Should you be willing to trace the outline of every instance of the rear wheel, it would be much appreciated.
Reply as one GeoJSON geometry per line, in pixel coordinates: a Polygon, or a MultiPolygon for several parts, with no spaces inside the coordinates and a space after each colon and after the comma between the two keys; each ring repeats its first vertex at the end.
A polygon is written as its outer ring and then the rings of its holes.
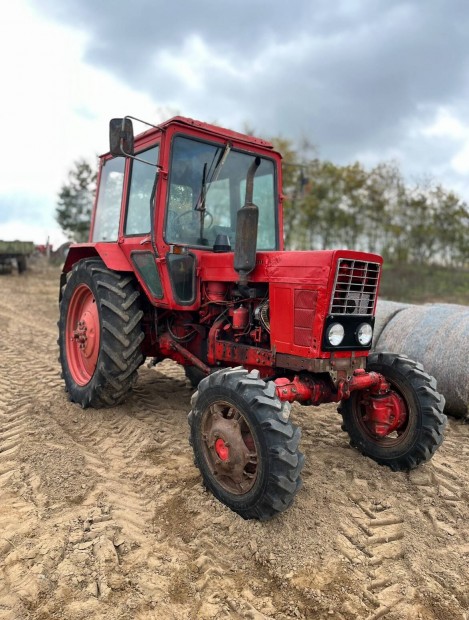
{"type": "Polygon", "coordinates": [[[390,384],[394,407],[399,413],[399,423],[394,430],[385,436],[376,432],[377,426],[370,421],[369,395],[366,390],[353,392],[349,399],[342,401],[339,411],[343,417],[343,428],[350,436],[351,444],[367,456],[382,464],[387,465],[394,470],[413,469],[421,463],[429,460],[442,442],[446,419],[444,408],[444,398],[436,391],[436,380],[424,372],[422,365],[403,356],[387,353],[376,353],[369,356],[366,371],[374,371],[382,374],[390,384]]]}
{"type": "Polygon", "coordinates": [[[66,386],[71,400],[78,403],[83,407],[103,407],[116,405],[122,402],[136,380],[137,370],[143,359],[140,346],[144,336],[141,326],[142,312],[139,305],[139,294],[132,275],[110,271],[100,260],[84,260],[75,265],[64,288],[60,308],[59,333],[60,360],[66,386]]]}
{"type": "Polygon", "coordinates": [[[298,449],[301,433],[289,420],[290,404],[278,400],[274,383],[261,380],[258,371],[248,371],[241,368],[217,371],[201,381],[198,391],[193,397],[189,421],[196,464],[201,471],[205,485],[219,500],[246,519],[252,518],[266,520],[289,507],[301,485],[300,473],[305,459],[298,449]]]}

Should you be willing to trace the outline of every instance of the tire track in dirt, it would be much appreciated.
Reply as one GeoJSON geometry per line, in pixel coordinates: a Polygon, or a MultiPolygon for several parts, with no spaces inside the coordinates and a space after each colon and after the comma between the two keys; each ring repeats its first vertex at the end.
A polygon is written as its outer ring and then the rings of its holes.
{"type": "MultiPolygon", "coordinates": [[[[192,453],[188,446],[188,434],[187,415],[192,390],[188,386],[183,370],[172,362],[163,362],[153,370],[142,369],[139,381],[129,404],[136,408],[136,417],[150,427],[153,441],[144,446],[142,457],[150,459],[154,466],[152,471],[158,482],[158,500],[155,504],[154,526],[157,534],[164,531],[169,538],[173,554],[176,550],[190,568],[173,570],[167,574],[170,582],[169,594],[173,604],[188,603],[194,596],[196,600],[190,611],[198,617],[233,617],[234,609],[240,617],[267,617],[258,608],[267,609],[265,601],[258,601],[252,593],[250,602],[237,593],[233,580],[232,567],[237,565],[237,558],[226,544],[221,545],[214,537],[213,526],[214,517],[207,513],[206,503],[210,507],[215,506],[232,514],[214,500],[201,491],[199,476],[192,463],[192,453]],[[183,583],[189,575],[193,576],[192,584],[183,583]],[[192,528],[187,525],[187,513],[191,516],[192,528]],[[227,600],[227,590],[236,595],[227,600]],[[184,489],[184,497],[180,497],[181,485],[184,489]]],[[[224,518],[218,516],[218,523],[224,523],[224,518]]]]}
{"type": "MultiPolygon", "coordinates": [[[[464,609],[469,609],[469,598],[466,581],[463,576],[467,570],[469,555],[469,525],[467,520],[469,496],[469,481],[467,475],[467,463],[464,459],[469,440],[469,427],[460,420],[449,420],[447,432],[443,447],[429,464],[419,470],[410,473],[409,478],[413,495],[416,499],[422,516],[419,526],[426,532],[427,544],[431,550],[430,555],[434,560],[425,580],[421,585],[422,593],[438,613],[444,605],[456,609],[459,605],[464,609]]],[[[453,617],[463,617],[455,611],[453,617]]]]}
{"type": "MultiPolygon", "coordinates": [[[[242,519],[222,506],[209,495],[201,492],[200,477],[192,462],[192,453],[188,446],[188,434],[187,415],[191,392],[182,369],[173,363],[164,362],[151,371],[142,368],[140,380],[128,404],[136,409],[136,417],[146,423],[152,431],[155,443],[145,445],[141,456],[145,459],[149,458],[155,466],[151,471],[158,481],[158,500],[155,504],[154,524],[157,535],[163,531],[170,537],[172,552],[178,551],[190,567],[185,573],[179,569],[169,574],[170,581],[176,584],[168,590],[173,603],[197,599],[190,612],[202,618],[215,617],[253,617],[261,618],[270,617],[264,613],[273,609],[270,590],[265,592],[264,582],[260,581],[257,587],[264,591],[261,598],[249,590],[242,594],[251,578],[241,579],[244,586],[240,590],[237,585],[240,579],[232,574],[239,571],[239,549],[221,541],[214,530],[214,522],[224,529],[230,528],[230,521],[218,512],[227,513],[240,529],[248,526],[242,519]],[[191,583],[183,585],[183,576],[186,580],[188,574],[192,575],[191,583]],[[191,518],[191,526],[187,522],[188,513],[191,518]],[[213,509],[217,510],[216,516],[212,515],[213,509]],[[184,491],[181,498],[181,485],[184,491]]],[[[252,554],[249,550],[246,561],[243,551],[243,563],[252,564],[252,554]]]]}
{"type": "MultiPolygon", "coordinates": [[[[59,400],[65,400],[56,364],[38,363],[36,359],[43,359],[45,351],[52,350],[54,359],[58,353],[52,339],[56,334],[49,330],[37,330],[26,321],[19,322],[24,329],[18,331],[18,323],[13,317],[8,323],[8,342],[13,342],[14,346],[5,346],[3,359],[8,373],[2,373],[1,394],[9,394],[9,398],[2,397],[2,411],[8,411],[9,423],[2,424],[2,481],[18,463],[14,460],[6,462],[4,457],[17,450],[29,435],[36,434],[31,428],[32,414],[44,405],[51,405],[54,398],[49,392],[60,390],[59,400]],[[28,350],[28,358],[23,357],[19,351],[28,350]],[[23,392],[28,386],[28,394],[23,392]]],[[[108,506],[106,519],[78,516],[78,522],[91,522],[91,527],[85,527],[76,541],[82,554],[93,539],[98,539],[89,548],[94,554],[113,538],[105,537],[96,524],[106,521],[106,531],[117,532],[122,539],[120,547],[126,539],[132,546],[136,534],[140,536],[152,514],[146,499],[142,499],[132,483],[124,484],[120,465],[126,462],[118,441],[108,441],[114,431],[122,434],[121,443],[126,444],[126,429],[119,426],[119,419],[114,419],[111,425],[100,425],[100,433],[93,432],[92,446],[83,446],[81,438],[66,447],[79,451],[84,458],[83,467],[89,466],[96,480],[103,479],[103,483],[97,483],[93,493],[87,497],[87,504],[98,498],[101,505],[104,497],[110,499],[117,522],[112,517],[108,506]],[[115,469],[112,464],[113,459],[119,464],[115,469]]],[[[15,600],[19,611],[25,588],[23,582],[31,567],[25,565],[20,545],[20,553],[7,553],[7,564],[11,567],[3,580],[7,590],[2,592],[10,601],[15,600]],[[12,598],[12,592],[18,596],[12,598]]],[[[35,458],[22,467],[22,486],[28,490],[27,494],[32,504],[44,506],[40,489],[46,463],[44,459],[39,460],[39,472],[34,470],[35,458]]],[[[42,438],[54,439],[61,434],[62,445],[70,444],[71,432],[64,434],[69,421],[62,419],[63,410],[72,409],[73,405],[64,402],[59,410],[61,415],[56,418],[54,408],[50,410],[51,415],[47,420],[41,419],[42,438]]],[[[92,577],[90,587],[93,594],[96,584],[96,592],[99,596],[106,592],[106,582],[92,577]]],[[[56,462],[60,460],[62,447],[49,440],[48,451],[56,462]]],[[[20,510],[13,494],[12,503],[7,508],[9,513],[17,515],[20,510]]],[[[38,594],[38,588],[34,588],[29,584],[29,594],[33,597],[38,594]]],[[[37,520],[38,515],[30,514],[30,525],[37,520]]],[[[33,551],[29,550],[31,557],[26,564],[31,564],[33,551]]],[[[65,521],[61,529],[66,529],[69,524],[65,521]]],[[[51,359],[52,355],[46,355],[45,360],[51,359]]],[[[20,533],[16,526],[16,537],[20,533]]],[[[30,507],[26,503],[24,511],[30,507]]],[[[58,559],[63,560],[60,553],[58,559]]]]}
{"type": "Polygon", "coordinates": [[[18,457],[21,453],[22,446],[32,429],[30,423],[32,410],[31,399],[25,392],[26,372],[20,367],[21,357],[20,349],[9,346],[12,340],[8,325],[4,333],[5,341],[2,347],[2,365],[0,375],[0,491],[2,498],[0,513],[1,532],[0,541],[0,607],[5,617],[25,611],[22,600],[27,592],[38,591],[38,585],[29,573],[18,571],[15,560],[22,554],[22,559],[29,561],[27,550],[21,550],[20,541],[33,533],[38,510],[42,498],[39,493],[32,492],[38,481],[32,476],[28,483],[22,479],[21,473],[18,469],[18,457]]]}
{"type": "MultiPolygon", "coordinates": [[[[319,409],[308,408],[312,417],[303,417],[305,428],[303,446],[307,455],[322,449],[317,446],[333,448],[337,457],[333,459],[329,450],[324,451],[324,464],[329,465],[328,476],[331,486],[338,482],[339,489],[347,489],[347,498],[337,519],[339,533],[335,545],[357,582],[357,590],[345,596],[340,612],[346,618],[409,618],[420,612],[424,618],[443,617],[465,618],[460,610],[467,606],[468,600],[461,577],[467,570],[466,559],[456,557],[458,549],[469,554],[469,531],[467,525],[467,502],[469,498],[465,462],[460,455],[462,440],[468,427],[450,420],[448,439],[430,463],[409,473],[395,473],[362,457],[345,445],[347,436],[339,431],[332,418],[332,405],[319,409]],[[449,542],[454,556],[451,561],[460,567],[455,571],[439,566],[442,577],[435,577],[434,557],[447,557],[449,542]],[[454,592],[448,593],[448,583],[455,583],[454,592]],[[315,413],[323,423],[313,422],[315,413]]],[[[305,487],[308,483],[308,475],[322,474],[318,459],[314,459],[306,465],[305,487]]],[[[336,519],[331,511],[331,523],[336,519]]]]}
{"type": "MultiPolygon", "coordinates": [[[[376,620],[405,604],[402,588],[404,584],[399,580],[399,576],[404,572],[402,564],[405,545],[402,517],[398,517],[386,505],[370,503],[362,494],[354,493],[349,496],[355,507],[350,510],[348,517],[339,529],[345,541],[338,546],[342,554],[354,565],[364,565],[363,573],[365,588],[361,602],[365,604],[367,611],[356,609],[350,604],[345,609],[351,613],[358,612],[369,620],[376,620]]],[[[400,609],[400,613],[406,614],[400,609]]]]}
{"type": "Polygon", "coordinates": [[[446,442],[430,463],[410,474],[389,472],[350,448],[334,406],[292,408],[295,421],[303,427],[302,449],[307,456],[303,487],[290,511],[267,523],[245,522],[204,491],[188,445],[187,415],[191,391],[181,368],[165,360],[154,369],[140,368],[137,386],[124,406],[107,410],[82,410],[66,400],[56,358],[57,272],[44,272],[32,278],[1,280],[0,320],[7,345],[0,361],[0,442],[8,448],[0,454],[0,618],[137,619],[245,618],[287,620],[294,618],[315,618],[408,620],[446,618],[466,620],[469,541],[467,526],[469,427],[451,422],[446,442]]]}
{"type": "MultiPolygon", "coordinates": [[[[2,432],[0,438],[0,465],[2,469],[2,509],[0,519],[7,544],[0,547],[2,560],[0,566],[2,587],[1,593],[5,610],[16,617],[26,617],[29,604],[38,599],[47,588],[47,578],[43,571],[43,562],[37,559],[40,545],[36,544],[36,538],[41,535],[40,523],[47,506],[47,492],[43,488],[43,467],[45,463],[42,452],[44,445],[42,441],[50,435],[51,426],[48,420],[39,420],[38,411],[51,400],[46,393],[51,387],[58,387],[58,367],[50,363],[47,351],[50,347],[42,331],[37,332],[32,324],[19,331],[17,321],[10,321],[7,326],[2,351],[3,364],[0,387],[2,395],[2,432]]],[[[57,467],[46,470],[47,476],[58,474],[57,467]]],[[[61,451],[58,446],[52,456],[60,456],[61,451]]],[[[61,483],[57,481],[53,490],[61,483]]]]}

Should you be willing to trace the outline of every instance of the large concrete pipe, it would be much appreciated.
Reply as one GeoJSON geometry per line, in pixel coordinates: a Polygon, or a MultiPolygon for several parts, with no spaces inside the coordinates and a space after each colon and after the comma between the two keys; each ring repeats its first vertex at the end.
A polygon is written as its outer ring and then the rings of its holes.
{"type": "Polygon", "coordinates": [[[375,346],[378,341],[382,332],[386,326],[393,318],[397,313],[404,309],[409,307],[409,304],[395,302],[378,299],[376,313],[375,323],[373,333],[373,342],[375,346]]]}
{"type": "Polygon", "coordinates": [[[436,378],[439,390],[446,399],[446,413],[460,417],[468,417],[469,393],[469,371],[467,359],[469,348],[469,307],[449,304],[432,304],[421,306],[413,305],[397,309],[388,305],[394,302],[379,302],[377,314],[377,324],[381,331],[374,338],[374,351],[389,351],[406,355],[410,358],[422,363],[426,371],[436,378]]]}

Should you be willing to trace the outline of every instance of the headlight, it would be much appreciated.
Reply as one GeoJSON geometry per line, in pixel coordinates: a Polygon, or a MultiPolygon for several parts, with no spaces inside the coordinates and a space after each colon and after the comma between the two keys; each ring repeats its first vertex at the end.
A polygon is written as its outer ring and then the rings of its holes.
{"type": "Polygon", "coordinates": [[[373,331],[371,325],[367,323],[362,323],[358,328],[356,332],[356,338],[359,344],[363,346],[369,345],[372,339],[373,331]]]}
{"type": "Polygon", "coordinates": [[[339,346],[343,340],[344,336],[344,327],[339,323],[332,323],[327,330],[326,338],[332,346],[339,346]]]}

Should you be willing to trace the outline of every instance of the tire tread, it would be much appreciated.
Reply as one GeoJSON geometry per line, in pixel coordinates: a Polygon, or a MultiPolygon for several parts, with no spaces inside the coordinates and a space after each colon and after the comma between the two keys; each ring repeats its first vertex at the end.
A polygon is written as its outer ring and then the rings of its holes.
{"type": "Polygon", "coordinates": [[[200,382],[191,402],[192,408],[188,416],[188,421],[191,428],[191,442],[194,449],[196,463],[201,471],[206,486],[222,501],[246,519],[267,520],[287,509],[291,504],[302,483],[300,478],[305,456],[298,450],[302,430],[292,424],[289,418],[290,404],[279,400],[274,384],[261,379],[258,370],[248,371],[241,367],[231,369],[224,369],[211,374],[200,382]],[[200,397],[208,391],[216,390],[222,387],[240,395],[252,413],[267,445],[268,475],[265,491],[249,505],[242,507],[231,505],[218,490],[215,481],[204,472],[203,456],[197,449],[198,424],[203,412],[198,406],[200,397]]]}
{"type": "Polygon", "coordinates": [[[67,279],[67,283],[63,288],[59,326],[60,358],[67,390],[72,401],[79,403],[83,407],[111,407],[123,402],[136,381],[138,368],[144,360],[141,350],[141,344],[144,339],[141,323],[143,313],[138,302],[140,295],[134,276],[109,270],[99,258],[81,260],[75,264],[67,279]],[[67,305],[73,293],[73,288],[83,281],[92,289],[100,311],[101,336],[101,347],[94,375],[86,386],[77,386],[68,369],[64,339],[67,313],[67,305]]]}
{"type": "Polygon", "coordinates": [[[343,401],[338,409],[343,418],[342,429],[349,433],[351,445],[358,448],[361,453],[372,458],[377,462],[388,466],[395,471],[413,469],[422,463],[430,460],[435,452],[442,443],[447,420],[444,410],[445,400],[443,396],[437,392],[436,380],[424,371],[422,364],[413,361],[406,356],[383,352],[369,355],[367,368],[382,373],[386,378],[386,367],[404,378],[410,384],[417,400],[421,418],[421,423],[418,427],[414,440],[407,450],[394,456],[386,455],[383,448],[381,456],[377,454],[377,450],[370,446],[370,441],[361,433],[353,419],[353,397],[343,401]]]}

